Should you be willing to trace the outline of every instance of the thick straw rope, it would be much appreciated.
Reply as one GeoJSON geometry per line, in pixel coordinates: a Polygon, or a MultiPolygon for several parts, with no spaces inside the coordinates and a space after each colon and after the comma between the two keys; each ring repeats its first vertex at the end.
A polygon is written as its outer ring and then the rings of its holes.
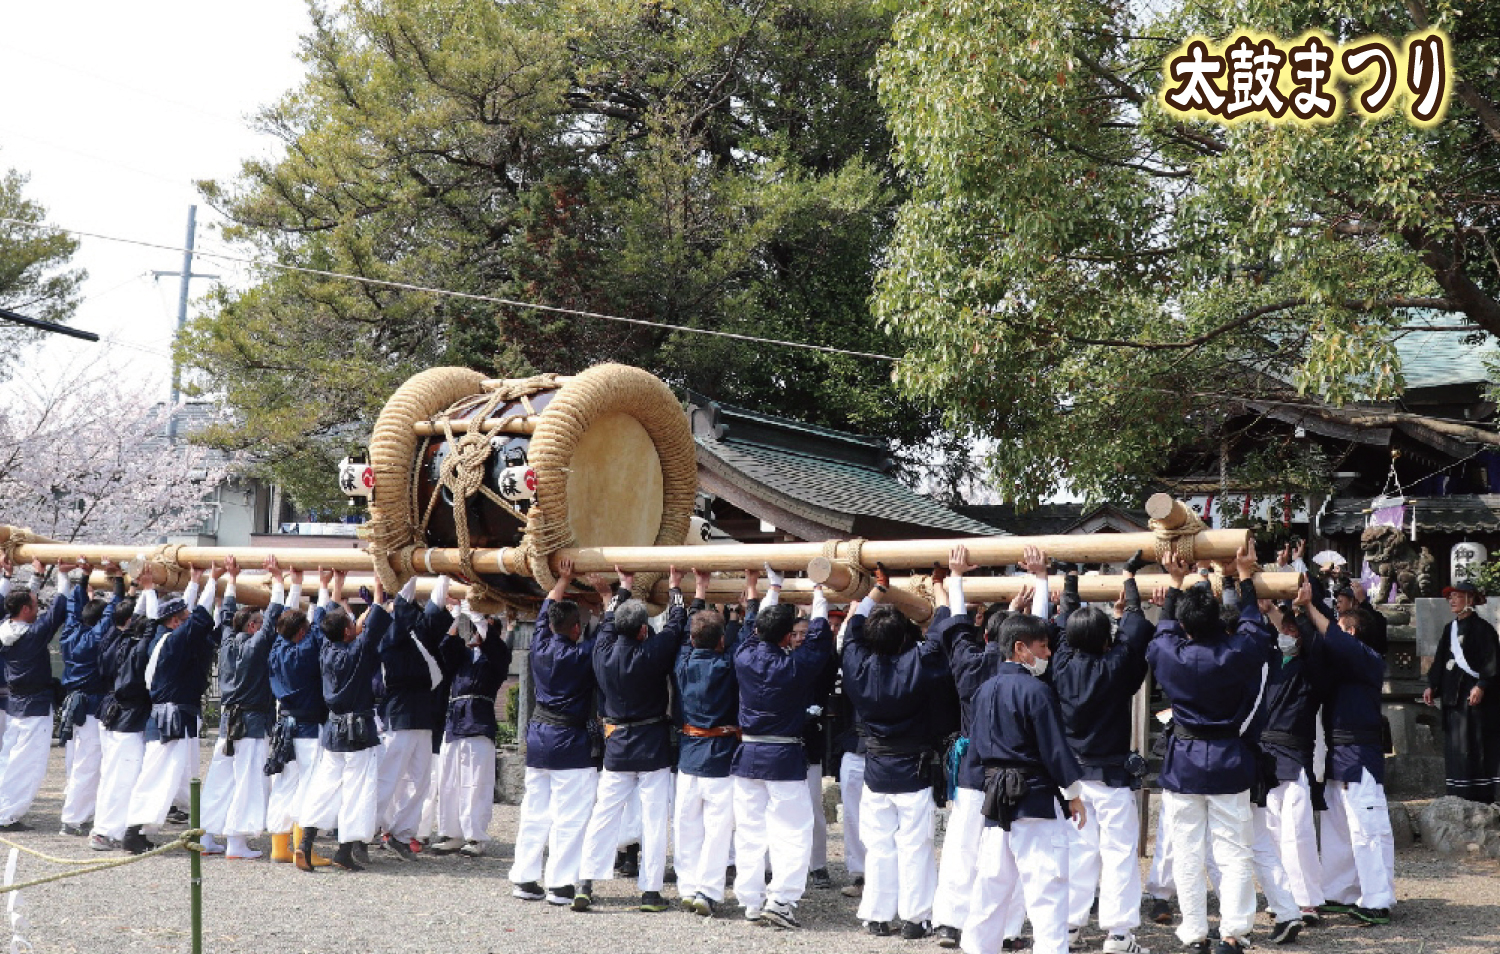
{"type": "Polygon", "coordinates": [[[1155,551],[1156,561],[1163,566],[1170,553],[1175,552],[1182,560],[1190,565],[1194,563],[1195,539],[1198,533],[1208,530],[1208,526],[1193,511],[1187,510],[1188,516],[1182,526],[1175,528],[1167,528],[1157,519],[1151,519],[1148,524],[1155,535],[1155,551]]]}
{"type": "Polygon", "coordinates": [[[847,541],[849,556],[847,560],[837,560],[837,549],[842,541],[830,539],[823,542],[822,554],[829,562],[850,572],[851,582],[845,589],[835,591],[829,589],[826,594],[832,603],[854,603],[864,598],[874,586],[873,576],[860,564],[864,538],[854,538],[847,541]]]}
{"type": "MultiPolygon", "coordinates": [[[[514,603],[482,582],[473,571],[464,500],[479,491],[520,517],[520,513],[482,484],[485,465],[491,451],[488,436],[477,432],[455,437],[450,423],[453,416],[475,410],[474,418],[486,416],[502,404],[557,388],[531,437],[527,461],[538,477],[536,499],[525,520],[526,531],[518,548],[519,561],[508,561],[508,568],[527,572],[546,590],[556,584],[549,560],[552,553],[576,544],[568,517],[567,476],[574,452],[584,433],[600,415],[616,411],[631,414],[654,442],[663,470],[663,514],[655,545],[680,545],[686,537],[697,489],[696,448],[680,405],[665,384],[647,372],[620,364],[597,365],[559,385],[557,374],[485,384],[480,373],[460,368],[434,368],[410,378],[387,402],[372,434],[370,450],[375,482],[368,533],[374,565],[388,591],[397,589],[420,569],[412,565],[412,553],[421,542],[436,500],[430,498],[424,512],[416,490],[419,441],[413,430],[418,421],[440,419],[451,448],[439,480],[452,492],[461,564],[478,591],[469,596],[476,609],[514,603]]],[[[648,591],[660,574],[640,574],[637,587],[648,591]]]]}
{"type": "MultiPolygon", "coordinates": [[[[537,476],[536,499],[528,517],[526,539],[523,546],[533,576],[546,590],[556,583],[548,559],[554,552],[576,545],[568,515],[568,470],[575,449],[588,428],[603,414],[616,411],[630,414],[644,427],[654,444],[661,464],[663,480],[662,518],[654,545],[682,545],[688,531],[697,489],[696,446],[679,402],[666,385],[647,371],[624,365],[603,363],[574,376],[555,393],[530,440],[528,460],[537,476]]],[[[638,574],[636,590],[648,593],[662,574],[638,574]]]]}
{"type": "Polygon", "coordinates": [[[371,434],[370,454],[375,480],[370,506],[371,518],[367,527],[373,566],[386,590],[393,593],[416,572],[410,562],[421,522],[415,492],[419,462],[415,456],[419,441],[413,426],[464,398],[483,391],[484,375],[466,368],[432,368],[411,377],[388,399],[371,434]]]}

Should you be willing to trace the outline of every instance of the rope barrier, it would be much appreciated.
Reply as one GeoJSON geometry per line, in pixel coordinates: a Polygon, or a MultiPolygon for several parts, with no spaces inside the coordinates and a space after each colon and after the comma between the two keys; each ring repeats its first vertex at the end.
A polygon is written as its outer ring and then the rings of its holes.
{"type": "Polygon", "coordinates": [[[196,840],[206,833],[201,829],[188,829],[172,841],[149,851],[137,855],[107,860],[58,858],[22,845],[0,836],[0,843],[51,864],[79,866],[74,869],[23,882],[0,886],[0,895],[27,888],[133,864],[158,856],[180,850],[201,851],[202,847],[196,840]]]}

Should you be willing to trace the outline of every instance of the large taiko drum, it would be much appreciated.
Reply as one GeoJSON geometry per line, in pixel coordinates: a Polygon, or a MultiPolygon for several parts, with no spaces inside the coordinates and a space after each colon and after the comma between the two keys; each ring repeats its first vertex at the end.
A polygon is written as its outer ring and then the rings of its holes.
{"type": "Polygon", "coordinates": [[[564,547],[680,545],[688,533],[697,484],[695,445],[681,404],[663,382],[643,369],[606,363],[572,376],[543,375],[527,379],[488,380],[470,369],[436,367],[410,378],[387,402],[371,436],[371,553],[387,585],[398,585],[422,568],[409,563],[412,548],[511,548],[507,564],[515,573],[486,575],[480,582],[507,596],[536,598],[552,580],[547,556],[564,547]]]}

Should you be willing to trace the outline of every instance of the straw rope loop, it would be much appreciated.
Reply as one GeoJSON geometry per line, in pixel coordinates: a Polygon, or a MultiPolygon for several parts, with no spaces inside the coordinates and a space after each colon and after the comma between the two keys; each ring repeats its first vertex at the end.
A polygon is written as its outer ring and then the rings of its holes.
{"type": "Polygon", "coordinates": [[[28,528],[14,527],[9,527],[9,536],[2,549],[8,561],[14,564],[19,563],[17,552],[19,548],[34,543],[53,542],[48,538],[42,537],[28,528]]]}
{"type": "Polygon", "coordinates": [[[1168,556],[1174,552],[1185,562],[1190,565],[1194,563],[1195,538],[1199,533],[1210,529],[1190,508],[1187,512],[1187,518],[1180,527],[1170,528],[1164,526],[1160,520],[1154,518],[1149,521],[1149,526],[1154,534],[1154,548],[1157,563],[1164,566],[1168,556]]]}

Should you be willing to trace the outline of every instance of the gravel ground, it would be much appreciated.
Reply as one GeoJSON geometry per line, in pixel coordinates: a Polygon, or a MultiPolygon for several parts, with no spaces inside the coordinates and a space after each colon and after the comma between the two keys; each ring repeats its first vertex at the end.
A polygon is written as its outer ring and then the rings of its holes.
{"type": "MultiPolygon", "coordinates": [[[[744,923],[732,904],[713,922],[678,911],[650,915],[632,909],[638,894],[634,884],[616,880],[597,886],[597,908],[587,915],[511,899],[507,875],[518,809],[496,805],[490,855],[480,859],[422,857],[410,864],[373,851],[371,871],[358,875],[324,870],[309,876],[287,865],[208,858],[204,861],[204,950],[221,954],[385,954],[389,952],[537,952],[601,951],[610,954],[684,954],[713,948],[762,952],[937,952],[936,942],[868,937],[854,921],[856,902],[833,891],[812,891],[798,910],[805,929],[794,934],[744,923]]],[[[172,855],[98,874],[37,887],[24,892],[37,952],[181,952],[189,950],[188,866],[185,857],[172,855]]],[[[1500,950],[1500,867],[1489,861],[1449,860],[1420,848],[1397,854],[1399,907],[1393,925],[1367,929],[1342,918],[1303,933],[1296,947],[1327,951],[1467,954],[1500,950]]],[[[34,830],[7,836],[28,847],[66,857],[91,856],[80,839],[58,836],[63,764],[61,750],[53,750],[48,778],[27,821],[34,830]]],[[[1170,929],[1148,924],[1140,930],[1141,942],[1159,952],[1181,950],[1170,929]]],[[[842,884],[840,829],[830,825],[830,853],[835,880],[842,884]]],[[[18,876],[25,880],[57,869],[23,855],[18,876]]],[[[1089,949],[1098,950],[1101,934],[1089,928],[1089,949]]],[[[1263,914],[1257,925],[1262,948],[1266,921],[1263,914]]]]}

